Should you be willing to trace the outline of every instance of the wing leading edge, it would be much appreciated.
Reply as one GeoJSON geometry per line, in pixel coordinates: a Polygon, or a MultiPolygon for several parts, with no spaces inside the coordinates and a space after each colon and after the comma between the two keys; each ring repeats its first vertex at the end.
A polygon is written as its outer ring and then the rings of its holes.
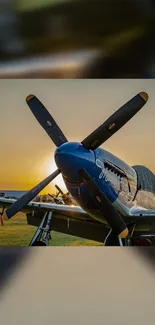
{"type": "MultiPolygon", "coordinates": [[[[26,207],[21,210],[21,212],[26,213],[32,212],[33,210],[48,211],[52,211],[52,212],[61,214],[66,216],[73,217],[77,216],[75,217],[89,218],[90,220],[90,217],[81,207],[77,206],[73,206],[56,204],[50,203],[38,202],[30,201],[32,202],[28,203],[26,207]]],[[[6,208],[10,206],[17,201],[14,199],[0,198],[0,207],[2,207],[6,208]]]]}
{"type": "Polygon", "coordinates": [[[136,206],[138,207],[134,207],[129,210],[129,216],[134,217],[155,217],[155,210],[151,210],[143,208],[144,207],[140,207],[136,206]]]}

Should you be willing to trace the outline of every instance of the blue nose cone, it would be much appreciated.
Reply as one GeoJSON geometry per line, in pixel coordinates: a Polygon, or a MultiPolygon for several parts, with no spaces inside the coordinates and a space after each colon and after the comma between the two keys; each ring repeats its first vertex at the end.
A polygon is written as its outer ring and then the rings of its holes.
{"type": "Polygon", "coordinates": [[[81,147],[79,146],[83,146],[80,143],[76,142],[69,142],[65,143],[58,147],[55,152],[55,158],[57,155],[66,154],[75,154],[75,152],[81,147]]]}
{"type": "Polygon", "coordinates": [[[73,165],[75,169],[75,167],[76,161],[77,163],[78,149],[80,144],[78,143],[65,143],[56,149],[55,154],[55,161],[57,166],[61,171],[64,177],[65,176],[66,176],[72,172],[73,168],[73,165]]]}
{"type": "Polygon", "coordinates": [[[81,168],[90,161],[94,161],[94,157],[93,153],[83,147],[81,143],[75,142],[69,142],[63,144],[55,150],[55,161],[58,168],[62,173],[62,174],[65,178],[74,180],[78,181],[79,179],[79,172],[80,168],[81,168]]]}

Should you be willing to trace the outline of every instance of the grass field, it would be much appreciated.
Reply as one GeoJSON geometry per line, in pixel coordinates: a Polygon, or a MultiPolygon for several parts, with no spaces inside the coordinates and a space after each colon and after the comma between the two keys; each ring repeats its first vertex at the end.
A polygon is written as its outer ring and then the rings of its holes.
{"type": "Polygon", "coordinates": [[[34,1],[30,0],[19,0],[21,1],[16,1],[15,9],[20,10],[27,10],[40,8],[53,5],[66,2],[68,1],[64,0],[32,0],[34,1]]]}
{"type": "MultiPolygon", "coordinates": [[[[27,225],[26,218],[24,214],[20,213],[10,221],[5,221],[5,225],[4,226],[0,226],[0,246],[28,246],[36,230],[36,227],[27,225]]],[[[52,234],[52,240],[50,240],[50,246],[97,246],[102,244],[99,244],[99,243],[67,235],[52,231],[51,236],[52,234]]]]}

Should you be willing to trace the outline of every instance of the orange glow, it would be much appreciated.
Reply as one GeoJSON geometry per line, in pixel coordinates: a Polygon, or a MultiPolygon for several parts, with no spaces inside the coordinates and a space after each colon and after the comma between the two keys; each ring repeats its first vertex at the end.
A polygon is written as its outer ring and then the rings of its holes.
{"type": "MultiPolygon", "coordinates": [[[[78,79],[74,81],[70,79],[55,80],[53,79],[0,79],[0,96],[1,100],[0,113],[1,128],[0,145],[0,190],[27,190],[33,187],[57,169],[54,160],[55,145],[34,117],[25,101],[26,96],[34,93],[41,100],[62,130],[69,141],[82,141],[86,136],[92,132],[120,107],[136,94],[143,90],[150,96],[146,107],[133,118],[130,122],[101,146],[126,162],[130,165],[144,165],[155,172],[154,146],[155,132],[154,124],[155,116],[154,104],[155,100],[155,80],[151,79],[132,80],[128,79],[124,80],[119,79],[103,80],[105,79],[94,80],[78,79]]],[[[67,191],[61,175],[55,178],[42,192],[42,194],[56,192],[55,185],[56,183],[63,191],[67,191]]],[[[140,95],[144,95],[143,91],[140,95]]]]}

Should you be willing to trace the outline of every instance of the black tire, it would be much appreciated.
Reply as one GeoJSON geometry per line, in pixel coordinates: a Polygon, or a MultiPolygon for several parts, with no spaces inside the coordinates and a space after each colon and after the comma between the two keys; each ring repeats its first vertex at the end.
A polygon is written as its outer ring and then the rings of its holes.
{"type": "Polygon", "coordinates": [[[44,242],[40,241],[36,241],[31,245],[34,246],[46,246],[46,244],[44,242]]]}

